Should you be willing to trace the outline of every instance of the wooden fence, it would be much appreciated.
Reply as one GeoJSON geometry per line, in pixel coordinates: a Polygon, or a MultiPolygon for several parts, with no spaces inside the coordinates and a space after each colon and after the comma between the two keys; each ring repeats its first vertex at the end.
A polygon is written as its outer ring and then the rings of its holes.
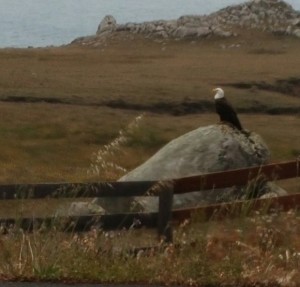
{"type": "Polygon", "coordinates": [[[256,199],[211,205],[189,209],[180,209],[172,210],[173,194],[180,194],[200,190],[208,190],[237,186],[243,186],[258,178],[270,181],[300,177],[300,159],[293,161],[278,163],[222,172],[218,172],[164,181],[122,182],[82,183],[29,184],[0,185],[0,200],[10,200],[52,198],[78,198],[147,196],[159,196],[159,212],[147,213],[127,213],[96,215],[78,216],[59,218],[51,217],[29,218],[0,218],[0,224],[5,227],[17,224],[22,228],[27,230],[44,225],[49,226],[58,222],[63,230],[73,230],[78,231],[87,230],[92,226],[100,226],[104,229],[112,229],[128,227],[132,226],[133,222],[138,222],[145,227],[158,227],[158,234],[164,237],[166,241],[172,241],[172,221],[181,221],[190,217],[195,213],[201,213],[204,219],[214,218],[219,219],[225,216],[238,216],[243,209],[247,206],[249,212],[264,207],[266,211],[276,208],[287,210],[300,207],[300,193],[285,196],[263,199],[256,199]]]}

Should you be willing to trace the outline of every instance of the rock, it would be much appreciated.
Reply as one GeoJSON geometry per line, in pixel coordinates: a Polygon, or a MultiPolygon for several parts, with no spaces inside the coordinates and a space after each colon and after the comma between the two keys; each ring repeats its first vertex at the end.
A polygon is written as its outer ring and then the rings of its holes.
{"type": "Polygon", "coordinates": [[[233,33],[229,31],[224,31],[219,28],[217,28],[213,30],[213,34],[217,36],[226,38],[229,37],[233,36],[233,33]]]}
{"type": "MultiPolygon", "coordinates": [[[[153,181],[165,180],[214,172],[260,165],[265,164],[269,160],[270,154],[269,150],[264,142],[259,135],[253,132],[241,132],[226,124],[219,124],[199,128],[183,135],[171,141],[145,162],[124,176],[119,179],[119,181],[140,181],[155,180],[153,181]]],[[[287,194],[284,190],[272,183],[267,183],[263,180],[257,180],[242,188],[233,187],[221,189],[207,190],[201,190],[180,195],[174,195],[173,208],[184,208],[249,198],[252,197],[270,197],[287,194]]],[[[83,202],[78,202],[74,203],[68,208],[65,207],[60,210],[63,214],[72,215],[97,214],[134,211],[144,211],[149,212],[156,211],[158,207],[158,199],[154,197],[143,197],[127,198],[95,198],[91,203],[83,202]]]]}
{"type": "Polygon", "coordinates": [[[285,33],[289,35],[292,34],[293,30],[292,31],[292,26],[290,26],[292,25],[288,26],[285,32],[285,33]]]}
{"type": "Polygon", "coordinates": [[[129,25],[121,24],[123,25],[119,25],[116,27],[116,31],[118,32],[123,31],[130,31],[130,26],[129,25]]]}
{"type": "Polygon", "coordinates": [[[191,27],[181,26],[174,32],[174,36],[177,37],[181,38],[194,37],[203,37],[208,35],[212,33],[212,31],[208,28],[210,27],[191,27]]]}
{"type": "Polygon", "coordinates": [[[97,30],[96,35],[100,35],[104,33],[108,33],[113,32],[117,29],[117,23],[114,17],[110,15],[106,15],[102,20],[99,25],[97,30]]]}
{"type": "Polygon", "coordinates": [[[299,38],[300,38],[300,29],[295,29],[292,33],[293,35],[299,38]]]}
{"type": "MultiPolygon", "coordinates": [[[[153,38],[157,37],[164,38],[168,38],[183,39],[188,37],[193,38],[204,38],[211,35],[218,37],[230,37],[236,35],[236,31],[240,27],[247,29],[253,29],[275,33],[275,34],[292,35],[299,37],[300,17],[300,12],[294,10],[292,6],[281,0],[259,0],[255,1],[251,0],[241,4],[229,6],[211,14],[207,15],[184,15],[176,20],[163,20],[138,23],[130,23],[117,25],[115,18],[110,15],[105,16],[99,25],[96,35],[96,41],[101,41],[101,36],[108,35],[112,33],[126,31],[133,34],[142,34],[149,38],[153,38]]],[[[96,45],[93,41],[84,42],[82,37],[82,45],[96,45]]],[[[75,44],[80,44],[80,39],[73,42],[75,44]]]]}
{"type": "Polygon", "coordinates": [[[267,192],[260,196],[260,198],[270,198],[278,196],[282,196],[287,195],[287,192],[275,184],[271,182],[268,182],[267,185],[267,192]]]}
{"type": "Polygon", "coordinates": [[[120,181],[157,180],[168,179],[196,175],[200,173],[212,172],[258,165],[266,163],[269,157],[269,151],[260,137],[256,134],[252,133],[248,136],[226,125],[212,125],[205,127],[201,127],[177,138],[173,140],[165,146],[143,164],[138,167],[121,178],[120,181]]]}
{"type": "MultiPolygon", "coordinates": [[[[241,132],[225,124],[221,124],[199,128],[171,141],[144,163],[118,180],[122,181],[164,180],[196,175],[213,172],[259,165],[264,164],[269,160],[270,153],[267,147],[259,135],[253,132],[241,132]]],[[[238,188],[233,187],[219,190],[201,191],[180,195],[174,196],[174,202],[173,207],[178,208],[196,206],[245,198],[249,195],[247,188],[238,188]]],[[[135,204],[130,204],[146,211],[153,211],[157,210],[157,199],[146,197],[135,198],[135,204]]],[[[255,196],[261,196],[265,194],[281,194],[285,192],[279,188],[266,184],[263,182],[255,192],[255,196]]],[[[103,199],[95,199],[93,203],[103,205],[103,199]]]]}
{"type": "Polygon", "coordinates": [[[66,205],[61,206],[56,212],[56,216],[82,216],[90,214],[105,214],[105,210],[99,205],[92,202],[73,202],[73,203],[66,205]]]}
{"type": "Polygon", "coordinates": [[[300,18],[295,18],[297,19],[293,19],[291,22],[291,25],[295,27],[300,27],[300,18]]]}

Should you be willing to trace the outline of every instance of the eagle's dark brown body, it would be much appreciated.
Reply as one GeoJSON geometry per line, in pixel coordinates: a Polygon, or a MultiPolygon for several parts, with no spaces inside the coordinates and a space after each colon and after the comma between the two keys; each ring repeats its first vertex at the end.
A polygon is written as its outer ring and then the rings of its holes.
{"type": "Polygon", "coordinates": [[[215,99],[215,104],[216,112],[219,114],[221,122],[222,121],[227,122],[231,124],[240,130],[243,130],[242,126],[233,107],[231,105],[226,99],[225,97],[221,97],[223,98],[215,99]]]}

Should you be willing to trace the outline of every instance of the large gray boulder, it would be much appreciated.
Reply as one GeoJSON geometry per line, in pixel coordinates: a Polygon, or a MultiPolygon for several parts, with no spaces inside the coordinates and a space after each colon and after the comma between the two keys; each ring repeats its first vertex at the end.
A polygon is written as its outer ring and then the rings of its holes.
{"type": "Polygon", "coordinates": [[[247,134],[240,131],[225,124],[219,124],[199,128],[183,135],[173,140],[162,148],[147,161],[118,180],[121,181],[159,180],[197,175],[203,173],[213,172],[259,165],[266,163],[269,158],[270,154],[266,145],[258,134],[252,132],[247,134]]]}
{"type": "MultiPolygon", "coordinates": [[[[165,180],[202,174],[206,173],[261,165],[266,163],[270,156],[269,150],[260,136],[253,132],[242,132],[225,124],[219,124],[199,128],[181,136],[171,141],[150,158],[150,159],[119,179],[119,181],[135,181],[158,180],[165,180]]],[[[178,208],[196,206],[245,198],[250,195],[247,188],[239,188],[233,187],[220,190],[199,191],[181,195],[174,196],[174,202],[173,207],[178,208]]],[[[157,210],[157,199],[148,197],[140,197],[123,201],[123,205],[129,207],[136,206],[145,211],[153,211],[157,210]]],[[[262,183],[258,184],[255,196],[277,195],[286,194],[283,190],[273,185],[262,183]]],[[[121,201],[102,199],[94,199],[93,203],[101,205],[107,210],[113,212],[110,208],[116,205],[122,205],[121,201]]]]}

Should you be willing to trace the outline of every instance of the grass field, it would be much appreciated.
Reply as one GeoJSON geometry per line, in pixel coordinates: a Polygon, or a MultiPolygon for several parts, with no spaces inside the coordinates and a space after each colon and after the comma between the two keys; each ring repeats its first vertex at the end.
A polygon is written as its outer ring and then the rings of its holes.
{"type": "MultiPolygon", "coordinates": [[[[1,173],[0,182],[12,182],[73,181],[90,180],[86,173],[95,152],[118,135],[118,131],[123,128],[141,113],[147,112],[133,143],[125,145],[121,160],[126,169],[131,169],[143,161],[171,139],[197,127],[217,122],[218,118],[211,110],[213,103],[211,88],[224,84],[244,82],[264,82],[272,84],[279,79],[300,78],[299,40],[287,37],[283,38],[257,33],[229,39],[209,39],[200,41],[146,40],[137,36],[135,40],[111,39],[105,46],[97,48],[87,48],[75,46],[37,49],[0,49],[0,136],[1,156],[0,169],[1,173]],[[184,116],[173,117],[183,107],[179,104],[183,102],[201,105],[202,101],[212,104],[199,111],[187,109],[184,116]],[[117,108],[109,108],[111,102],[118,102],[117,108]],[[240,47],[228,48],[239,43],[240,47]]],[[[299,142],[300,120],[297,110],[300,106],[299,92],[292,95],[258,89],[254,87],[248,90],[231,87],[225,87],[226,94],[238,110],[246,112],[240,116],[245,127],[260,134],[270,147],[273,161],[295,158],[299,153],[300,147],[299,142]],[[283,109],[294,109],[291,115],[275,115],[253,114],[260,107],[283,109]]],[[[295,92],[300,88],[296,85],[295,92]]]]}
{"type": "MultiPolygon", "coordinates": [[[[300,85],[293,86],[291,95],[275,89],[266,91],[254,85],[247,89],[240,89],[228,84],[237,83],[265,83],[276,86],[276,81],[300,77],[300,39],[250,32],[243,36],[227,39],[186,40],[182,41],[156,39],[148,41],[137,35],[134,40],[112,38],[103,46],[96,48],[72,46],[54,48],[0,49],[0,183],[22,183],[108,180],[115,180],[121,175],[120,171],[113,168],[97,175],[88,173],[98,151],[118,137],[120,131],[142,114],[143,118],[121,146],[107,161],[128,170],[138,166],[170,140],[193,129],[218,122],[218,116],[212,111],[213,101],[211,90],[217,86],[224,86],[229,99],[239,111],[239,117],[246,128],[261,135],[271,150],[271,161],[281,161],[293,159],[300,155],[300,85]],[[191,103],[201,108],[182,110],[183,103],[191,103]]],[[[252,281],[269,282],[290,276],[290,282],[299,279],[293,272],[299,267],[299,215],[293,213],[269,219],[265,218],[244,219],[239,225],[231,224],[206,226],[196,222],[176,231],[179,242],[186,242],[187,234],[198,241],[195,246],[185,245],[182,250],[176,250],[172,247],[162,254],[138,258],[127,257],[122,253],[114,257],[110,251],[125,234],[89,234],[76,239],[53,232],[46,237],[40,234],[29,236],[16,231],[0,239],[2,250],[0,261],[0,275],[12,278],[31,276],[41,279],[73,278],[113,282],[129,282],[128,272],[136,270],[132,278],[134,282],[199,284],[203,283],[252,281]],[[265,249],[263,240],[252,241],[264,228],[278,230],[280,240],[265,249]],[[110,235],[118,238],[116,243],[109,242],[110,235]],[[196,232],[197,228],[207,231],[200,234],[196,232]],[[48,251],[55,245],[58,252],[48,251]],[[142,266],[148,266],[145,273],[142,266]],[[174,268],[179,271],[174,275],[174,268]]],[[[299,179],[278,183],[290,192],[300,192],[299,179]]],[[[128,246],[133,237],[144,243],[150,242],[141,233],[135,234],[133,230],[123,247],[128,246]]],[[[12,214],[16,211],[10,202],[0,208],[5,214],[12,214]]],[[[43,212],[50,204],[47,200],[35,207],[37,212],[43,212]]],[[[21,208],[31,212],[31,203],[26,207],[22,202],[21,208]]]]}

